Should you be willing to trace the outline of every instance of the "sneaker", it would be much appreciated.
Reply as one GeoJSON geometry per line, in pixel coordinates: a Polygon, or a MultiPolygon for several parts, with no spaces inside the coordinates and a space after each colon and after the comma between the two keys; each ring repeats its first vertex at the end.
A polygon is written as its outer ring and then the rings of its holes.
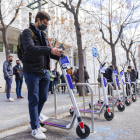
{"type": "MultiPolygon", "coordinates": [[[[42,132],[46,132],[48,130],[45,128],[40,126],[38,127],[42,132]]],[[[30,132],[32,130],[31,125],[32,124],[29,124],[28,129],[30,132]]]]}
{"type": "Polygon", "coordinates": [[[13,102],[15,100],[12,98],[10,98],[5,101],[9,102],[13,102]]]}
{"type": "Polygon", "coordinates": [[[34,130],[32,130],[31,135],[35,138],[39,140],[42,139],[46,139],[46,137],[44,133],[38,128],[34,130]]]}
{"type": "Polygon", "coordinates": [[[20,96],[19,98],[25,98],[21,96],[20,96]]]}
{"type": "Polygon", "coordinates": [[[17,97],[17,99],[20,99],[20,97],[17,97]]]}

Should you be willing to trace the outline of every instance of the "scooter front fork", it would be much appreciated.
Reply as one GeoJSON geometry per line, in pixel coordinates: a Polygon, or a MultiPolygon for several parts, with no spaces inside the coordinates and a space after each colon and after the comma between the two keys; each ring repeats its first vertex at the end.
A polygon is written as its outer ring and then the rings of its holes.
{"type": "Polygon", "coordinates": [[[110,116],[111,116],[111,112],[108,105],[106,105],[106,109],[109,115],[110,116]]]}

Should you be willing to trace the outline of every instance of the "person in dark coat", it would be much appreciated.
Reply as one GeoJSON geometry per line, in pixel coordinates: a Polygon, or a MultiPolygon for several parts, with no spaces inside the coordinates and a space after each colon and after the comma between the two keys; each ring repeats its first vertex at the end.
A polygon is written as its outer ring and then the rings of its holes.
{"type": "MultiPolygon", "coordinates": [[[[90,80],[88,72],[86,71],[86,67],[84,65],[84,77],[85,83],[89,83],[88,80],[89,78],[90,80]]],[[[87,86],[86,87],[87,93],[89,93],[89,90],[87,86]]]]}
{"type": "Polygon", "coordinates": [[[31,133],[32,136],[37,139],[46,139],[46,137],[44,133],[42,133],[47,131],[46,129],[40,126],[39,122],[39,118],[44,105],[48,97],[48,93],[50,80],[50,77],[47,71],[50,69],[50,58],[54,59],[58,61],[60,57],[63,50],[58,47],[56,47],[52,48],[50,43],[48,39],[47,33],[44,31],[46,30],[49,23],[50,18],[49,14],[44,11],[39,11],[36,16],[35,19],[35,23],[31,23],[29,28],[24,30],[22,34],[22,44],[24,49],[24,53],[22,61],[23,63],[23,72],[27,86],[28,90],[29,111],[30,117],[30,122],[29,127],[32,132],[31,133]]]}
{"type": "Polygon", "coordinates": [[[16,87],[16,91],[17,97],[18,99],[23,98],[25,98],[21,96],[21,92],[23,80],[23,69],[20,64],[20,62],[21,61],[17,60],[16,61],[17,66],[16,64],[13,68],[13,74],[15,75],[16,87]]]}
{"type": "MultiPolygon", "coordinates": [[[[130,74],[130,78],[131,82],[136,82],[137,78],[137,71],[134,69],[132,69],[132,66],[128,66],[128,70],[130,74]]],[[[135,84],[134,83],[130,84],[132,85],[134,89],[134,94],[135,92],[135,84]]]]}
{"type": "Polygon", "coordinates": [[[3,63],[3,71],[5,82],[6,80],[7,90],[6,94],[7,98],[6,101],[9,102],[13,102],[14,100],[14,99],[10,97],[10,92],[12,83],[13,75],[13,70],[12,66],[13,56],[10,55],[8,58],[8,60],[3,63]]]}
{"type": "MultiPolygon", "coordinates": [[[[113,82],[113,74],[114,66],[112,65],[108,68],[107,69],[108,71],[107,82],[113,82]]],[[[110,95],[109,86],[108,87],[108,95],[110,95]]],[[[111,94],[112,96],[112,93],[111,94]]]]}

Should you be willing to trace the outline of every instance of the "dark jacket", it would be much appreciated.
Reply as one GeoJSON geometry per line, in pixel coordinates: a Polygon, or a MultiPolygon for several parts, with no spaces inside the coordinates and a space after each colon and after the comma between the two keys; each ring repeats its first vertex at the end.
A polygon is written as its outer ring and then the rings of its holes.
{"type": "Polygon", "coordinates": [[[7,77],[13,76],[13,72],[12,63],[8,62],[10,61],[5,61],[3,64],[3,68],[4,78],[9,78],[7,77]]]}
{"type": "MultiPolygon", "coordinates": [[[[53,69],[52,74],[55,76],[54,81],[58,81],[58,78],[59,74],[55,69],[54,71],[53,69]]],[[[59,78],[59,80],[60,80],[60,79],[59,78]]]]}
{"type": "Polygon", "coordinates": [[[26,52],[26,53],[23,57],[23,61],[22,59],[23,65],[23,71],[32,73],[40,75],[44,74],[44,70],[49,69],[50,69],[50,58],[57,60],[59,60],[59,57],[51,54],[51,48],[49,44],[47,34],[42,31],[41,30],[42,40],[39,33],[39,31],[36,31],[35,26],[31,23],[29,28],[32,30],[35,35],[35,39],[33,41],[32,36],[32,34],[30,30],[29,29],[25,29],[22,34],[22,41],[23,47],[26,52]]]}
{"type": "Polygon", "coordinates": [[[86,82],[89,78],[89,75],[87,71],[85,69],[84,71],[84,77],[86,82]]]}
{"type": "Polygon", "coordinates": [[[108,73],[107,82],[113,82],[113,70],[109,67],[110,68],[106,68],[108,69],[108,73]]]}
{"type": "Polygon", "coordinates": [[[23,78],[23,68],[21,66],[15,65],[13,68],[13,73],[15,76],[15,80],[22,80],[23,78]],[[17,72],[18,70],[22,72],[18,73],[17,72]]]}
{"type": "Polygon", "coordinates": [[[130,78],[132,82],[135,82],[137,77],[137,71],[134,69],[133,68],[130,72],[130,78]]]}

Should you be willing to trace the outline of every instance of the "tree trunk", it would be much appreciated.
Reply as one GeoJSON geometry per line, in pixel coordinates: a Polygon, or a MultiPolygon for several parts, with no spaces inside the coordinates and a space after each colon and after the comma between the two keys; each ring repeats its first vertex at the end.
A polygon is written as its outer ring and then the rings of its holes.
{"type": "MultiPolygon", "coordinates": [[[[3,28],[2,33],[3,41],[5,49],[6,59],[7,61],[10,54],[10,49],[8,44],[7,37],[6,32],[7,34],[7,29],[5,28],[3,28]]],[[[5,94],[7,91],[7,85],[5,83],[5,94]]]]}
{"type": "Polygon", "coordinates": [[[129,51],[126,51],[127,62],[128,60],[129,64],[130,66],[131,59],[130,61],[129,55],[129,51]]]}
{"type": "Polygon", "coordinates": [[[135,58],[132,58],[132,59],[134,66],[135,70],[137,70],[136,62],[135,58]]]}
{"type": "Polygon", "coordinates": [[[8,59],[8,58],[10,54],[10,48],[8,44],[7,35],[7,29],[5,28],[3,28],[2,32],[3,42],[5,47],[6,59],[7,61],[8,59]]]}
{"type": "Polygon", "coordinates": [[[115,47],[112,43],[111,47],[112,55],[112,64],[114,67],[115,69],[117,67],[116,62],[116,56],[115,51],[115,47]]]}
{"type": "MultiPolygon", "coordinates": [[[[82,47],[82,40],[81,36],[80,25],[78,21],[78,15],[76,16],[74,16],[75,22],[74,24],[75,26],[77,38],[78,53],[79,63],[79,81],[80,83],[84,83],[84,61],[82,47]]],[[[83,91],[80,85],[79,87],[79,96],[83,96],[83,91]]],[[[84,94],[87,95],[87,93],[84,94]]]]}

